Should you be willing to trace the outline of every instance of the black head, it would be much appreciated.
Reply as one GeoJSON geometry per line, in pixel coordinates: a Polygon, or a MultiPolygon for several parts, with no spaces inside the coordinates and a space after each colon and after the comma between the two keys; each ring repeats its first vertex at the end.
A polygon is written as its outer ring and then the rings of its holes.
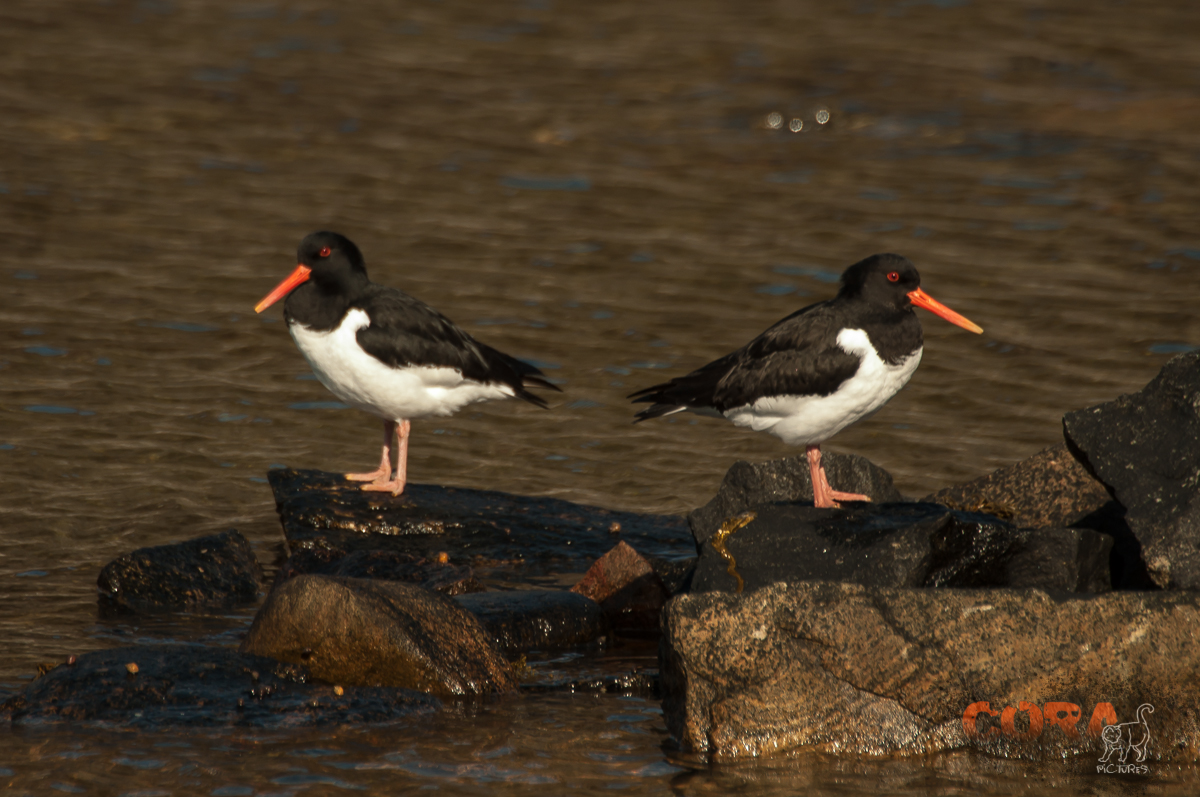
{"type": "Polygon", "coordinates": [[[286,296],[285,314],[311,316],[313,312],[302,308],[320,305],[339,316],[350,303],[361,296],[370,286],[361,252],[348,238],[336,233],[323,231],[311,233],[302,240],[297,252],[298,263],[294,271],[255,307],[257,313],[286,296]]]}
{"type": "Polygon", "coordinates": [[[902,256],[884,253],[871,256],[851,266],[843,273],[838,298],[868,302],[873,306],[899,312],[911,312],[914,305],[928,310],[953,324],[978,334],[983,330],[971,321],[932,298],[920,288],[920,276],[913,264],[902,256]]]}
{"type": "Polygon", "coordinates": [[[348,287],[366,282],[367,276],[364,259],[358,247],[349,239],[337,232],[319,231],[307,235],[301,242],[297,251],[297,263],[313,270],[310,279],[325,287],[332,287],[336,284],[348,287]]]}
{"type": "Polygon", "coordinates": [[[898,255],[885,253],[873,255],[847,268],[841,278],[839,297],[858,299],[874,304],[883,305],[903,310],[912,306],[909,294],[920,287],[920,276],[914,265],[907,259],[898,255]]]}

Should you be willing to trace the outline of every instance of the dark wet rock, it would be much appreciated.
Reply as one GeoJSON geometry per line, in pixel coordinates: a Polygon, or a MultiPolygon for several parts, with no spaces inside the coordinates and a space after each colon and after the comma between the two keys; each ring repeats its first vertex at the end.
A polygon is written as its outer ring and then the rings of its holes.
{"type": "Polygon", "coordinates": [[[551,651],[573,648],[595,642],[608,632],[608,622],[599,604],[584,596],[565,590],[520,590],[516,591],[494,591],[457,596],[458,603],[477,618],[493,644],[503,655],[514,658],[531,651],[551,651]]]}
{"type": "Polygon", "coordinates": [[[1091,408],[1067,413],[1063,420],[1065,437],[1072,453],[1107,487],[1126,510],[1124,519],[1141,548],[1140,556],[1151,579],[1161,588],[1200,589],[1200,352],[1192,352],[1173,358],[1143,390],[1091,408]]]}
{"type": "Polygon", "coordinates": [[[444,696],[468,696],[513,691],[517,684],[507,662],[498,654],[475,617],[446,595],[403,582],[303,575],[283,583],[269,594],[242,643],[241,651],[306,666],[313,677],[337,684],[402,687],[444,696]]]}
{"type": "Polygon", "coordinates": [[[1047,590],[1090,593],[1104,592],[1111,589],[1110,558],[1113,545],[1113,537],[1085,528],[1022,529],[1023,545],[1004,565],[1004,586],[1019,588],[1035,587],[1047,590]]]}
{"type": "Polygon", "coordinates": [[[668,560],[660,557],[647,557],[670,596],[689,589],[698,559],[695,555],[685,558],[668,560]]]}
{"type": "Polygon", "coordinates": [[[268,474],[289,548],[292,552],[309,545],[322,545],[347,552],[383,550],[405,553],[433,561],[439,552],[449,552],[457,564],[469,564],[480,577],[527,581],[532,577],[584,571],[614,544],[613,523],[619,524],[621,538],[645,554],[673,559],[695,551],[683,518],[612,511],[550,498],[525,497],[495,492],[410,483],[402,496],[361,492],[360,485],[346,481],[340,474],[274,468],[268,474]]]}
{"type": "Polygon", "coordinates": [[[1059,759],[1088,755],[1092,766],[1105,748],[1098,736],[1103,724],[1134,721],[1140,704],[1151,704],[1149,761],[1195,761],[1200,755],[1200,728],[1193,708],[1200,699],[1200,650],[1193,641],[1200,635],[1200,594],[1185,592],[1117,593],[1057,600],[1038,590],[963,590],[875,589],[847,583],[807,582],[775,585],[739,596],[721,592],[684,594],[673,598],[664,610],[664,633],[661,643],[663,706],[669,730],[683,748],[719,762],[809,749],[871,755],[918,754],[969,747],[1008,757],[1059,759]]]}
{"type": "MultiPolygon", "coordinates": [[[[762,504],[775,503],[813,502],[813,495],[809,467],[805,455],[757,463],[736,461],[727,472],[715,497],[704,506],[691,512],[687,520],[699,550],[725,520],[762,504]]],[[[875,502],[899,502],[905,499],[894,487],[891,475],[865,458],[851,454],[825,453],[822,458],[827,477],[833,489],[867,495],[875,502]]]]}
{"type": "Polygon", "coordinates": [[[1055,590],[1106,589],[1109,539],[1088,530],[1023,530],[988,515],[961,512],[929,503],[865,504],[836,510],[784,504],[758,506],[744,525],[729,524],[730,533],[711,536],[703,546],[690,591],[749,591],[780,581],[829,580],[890,587],[979,587],[1021,585],[1055,590]]]}
{"type": "Polygon", "coordinates": [[[927,496],[923,501],[937,503],[963,511],[994,515],[1022,528],[1059,528],[1072,526],[1112,500],[1106,488],[1098,481],[1071,455],[1065,444],[1058,444],[1042,451],[1027,459],[970,482],[949,487],[927,496]]]}
{"type": "Polygon", "coordinates": [[[95,721],[150,730],[167,726],[229,726],[273,728],[352,723],[391,722],[436,711],[441,705],[436,698],[406,689],[342,687],[339,695],[332,685],[311,683],[306,668],[221,648],[174,644],[115,649],[82,654],[72,663],[59,665],[4,703],[0,710],[17,727],[63,721],[95,721]]]}
{"type": "Polygon", "coordinates": [[[450,564],[446,554],[438,556],[439,561],[430,561],[416,555],[398,551],[380,550],[358,550],[351,552],[330,546],[322,539],[298,546],[279,569],[275,582],[276,586],[298,575],[309,574],[402,581],[412,583],[453,596],[486,590],[469,566],[450,564]]]}
{"type": "Polygon", "coordinates": [[[642,556],[623,540],[594,563],[580,581],[571,590],[589,598],[599,604],[615,630],[624,634],[657,634],[659,630],[659,618],[662,607],[670,595],[651,562],[642,556]]]}
{"type": "Polygon", "coordinates": [[[248,542],[237,530],[166,545],[137,549],[110,562],[100,571],[98,585],[103,607],[108,610],[139,612],[226,607],[255,601],[258,597],[261,568],[248,542]]]}

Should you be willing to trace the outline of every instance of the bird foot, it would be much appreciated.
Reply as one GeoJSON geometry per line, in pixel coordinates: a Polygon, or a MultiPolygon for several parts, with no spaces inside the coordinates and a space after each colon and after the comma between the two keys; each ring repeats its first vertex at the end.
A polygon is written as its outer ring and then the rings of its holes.
{"type": "Polygon", "coordinates": [[[871,502],[872,500],[869,496],[861,494],[851,493],[831,490],[830,496],[835,502],[856,501],[860,501],[871,502]]]}
{"type": "Polygon", "coordinates": [[[345,478],[352,481],[366,481],[370,482],[385,481],[389,479],[391,475],[391,469],[389,465],[386,469],[382,467],[374,471],[365,473],[350,473],[344,474],[345,478]]]}
{"type": "Polygon", "coordinates": [[[403,492],[405,485],[405,481],[398,479],[392,479],[385,481],[381,480],[365,484],[361,487],[361,491],[374,492],[390,492],[394,497],[398,496],[403,492]]]}

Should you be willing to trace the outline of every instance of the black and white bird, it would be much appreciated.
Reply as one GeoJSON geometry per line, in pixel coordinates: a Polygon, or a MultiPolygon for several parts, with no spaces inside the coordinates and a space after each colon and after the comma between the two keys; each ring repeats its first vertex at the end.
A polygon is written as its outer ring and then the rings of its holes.
{"type": "Polygon", "coordinates": [[[436,310],[400,290],[370,282],[360,250],[347,238],[334,232],[313,232],[300,242],[297,268],[254,308],[259,313],[285,296],[284,315],[290,333],[318,380],[344,403],[384,419],[382,455],[379,467],[373,472],[346,474],[347,479],[369,482],[362,489],[400,494],[406,485],[408,441],[412,419],[451,415],[465,406],[481,401],[517,397],[545,409],[546,402],[526,388],[535,387],[558,390],[537,368],[479,342],[436,310]],[[396,469],[393,477],[390,447],[396,441],[396,469]]]}
{"type": "Polygon", "coordinates": [[[635,416],[639,421],[685,411],[724,417],[739,426],[774,434],[789,445],[805,445],[814,489],[814,504],[819,507],[834,507],[838,501],[870,500],[867,496],[831,490],[821,463],[820,444],[848,426],[876,412],[907,383],[921,360],[924,336],[913,306],[925,308],[954,324],[979,334],[983,329],[921,291],[919,273],[910,261],[896,254],[876,254],[849,267],[842,275],[837,297],[803,308],[775,324],[743,347],[688,374],[630,394],[632,401],[653,403],[635,416]]]}

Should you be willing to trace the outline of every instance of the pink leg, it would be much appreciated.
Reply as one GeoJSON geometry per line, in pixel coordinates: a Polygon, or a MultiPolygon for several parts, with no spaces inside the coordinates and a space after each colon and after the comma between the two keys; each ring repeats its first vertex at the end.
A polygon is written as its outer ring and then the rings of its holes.
{"type": "Polygon", "coordinates": [[[386,481],[391,477],[392,469],[390,456],[392,439],[395,434],[397,424],[392,421],[384,421],[381,463],[375,471],[363,473],[351,473],[345,474],[345,478],[355,481],[386,481]]]}
{"type": "Polygon", "coordinates": [[[391,424],[397,431],[397,464],[395,478],[390,480],[379,479],[363,486],[362,491],[370,491],[389,492],[394,496],[399,496],[403,491],[406,484],[407,458],[408,441],[411,428],[411,422],[406,420],[391,424]]]}
{"type": "Polygon", "coordinates": [[[871,501],[870,497],[865,495],[832,490],[828,482],[821,461],[821,454],[819,445],[810,445],[805,448],[809,464],[814,496],[814,506],[821,508],[834,508],[839,506],[839,501],[871,501]]]}

